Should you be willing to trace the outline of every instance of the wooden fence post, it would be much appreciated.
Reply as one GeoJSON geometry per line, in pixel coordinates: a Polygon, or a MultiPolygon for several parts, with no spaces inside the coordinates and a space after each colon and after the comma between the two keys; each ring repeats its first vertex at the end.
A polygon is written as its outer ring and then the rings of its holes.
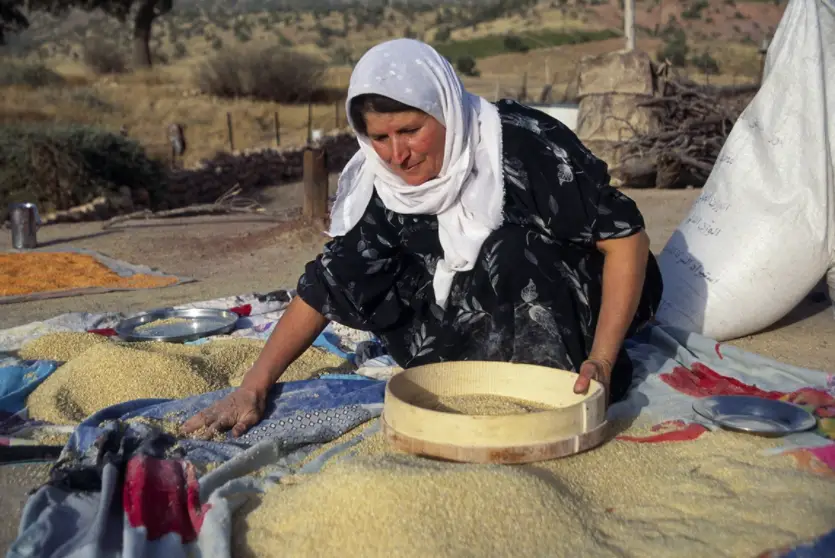
{"type": "Polygon", "coordinates": [[[274,113],[274,124],[275,140],[276,146],[280,146],[281,137],[280,130],[280,126],[279,113],[277,109],[274,113]]]}
{"type": "Polygon", "coordinates": [[[340,114],[339,101],[335,101],[334,103],[335,115],[335,127],[333,127],[337,130],[341,128],[340,123],[340,114]]]}
{"type": "Polygon", "coordinates": [[[233,129],[232,118],[231,113],[227,112],[227,121],[228,139],[231,153],[235,151],[234,146],[233,129]]]}
{"type": "Polygon", "coordinates": [[[328,199],[329,181],[327,163],[327,153],[322,149],[309,147],[304,151],[303,160],[303,181],[304,191],[303,214],[305,218],[315,220],[326,219],[328,211],[328,199]]]}
{"type": "Polygon", "coordinates": [[[308,112],[307,135],[307,145],[309,146],[312,142],[312,103],[308,101],[308,112]]]}

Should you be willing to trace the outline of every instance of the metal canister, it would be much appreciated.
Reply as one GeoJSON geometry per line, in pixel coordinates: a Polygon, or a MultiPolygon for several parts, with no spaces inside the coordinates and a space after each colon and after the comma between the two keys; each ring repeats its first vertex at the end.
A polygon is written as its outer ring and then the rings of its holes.
{"type": "Polygon", "coordinates": [[[11,205],[9,210],[13,248],[18,250],[29,249],[33,249],[37,247],[37,230],[40,225],[40,218],[35,204],[31,203],[17,203],[11,205]]]}

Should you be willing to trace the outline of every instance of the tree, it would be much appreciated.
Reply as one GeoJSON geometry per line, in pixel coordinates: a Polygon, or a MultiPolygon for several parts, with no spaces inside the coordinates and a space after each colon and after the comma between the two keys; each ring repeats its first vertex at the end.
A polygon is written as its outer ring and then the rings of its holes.
{"type": "Polygon", "coordinates": [[[28,20],[21,10],[24,0],[0,0],[0,45],[6,44],[6,36],[10,33],[18,33],[26,29],[29,25],[28,20]]]}
{"type": "Polygon", "coordinates": [[[173,7],[173,0],[28,0],[28,8],[33,11],[41,11],[56,15],[62,15],[74,8],[90,12],[99,10],[121,22],[126,21],[132,14],[133,54],[132,58],[134,68],[144,68],[152,66],[150,44],[152,25],[156,18],[169,12],[173,7]]]}

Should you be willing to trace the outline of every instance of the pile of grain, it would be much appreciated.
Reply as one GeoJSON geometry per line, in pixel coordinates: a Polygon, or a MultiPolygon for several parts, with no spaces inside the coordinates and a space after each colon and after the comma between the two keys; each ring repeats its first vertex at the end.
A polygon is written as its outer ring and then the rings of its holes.
{"type": "Polygon", "coordinates": [[[546,410],[550,410],[554,408],[543,403],[498,395],[488,394],[467,394],[451,396],[440,396],[425,408],[453,414],[492,416],[522,414],[546,410]]]}
{"type": "Polygon", "coordinates": [[[182,398],[219,389],[223,386],[210,377],[204,377],[192,358],[180,355],[171,355],[139,350],[110,343],[94,345],[60,367],[26,399],[31,417],[57,424],[69,424],[80,421],[100,409],[134,399],[149,398],[182,398]]]}
{"type": "Polygon", "coordinates": [[[123,277],[114,272],[90,255],[67,252],[26,252],[0,254],[0,296],[8,296],[82,288],[101,287],[128,289],[153,288],[167,286],[177,282],[177,278],[140,274],[123,277]]]}
{"type": "Polygon", "coordinates": [[[82,332],[55,332],[34,339],[24,343],[18,352],[19,358],[27,360],[53,360],[63,362],[68,361],[82,353],[94,345],[109,342],[106,337],[92,333],[82,332]]]}
{"type": "Polygon", "coordinates": [[[237,556],[264,558],[274,556],[396,556],[400,557],[517,556],[586,556],[596,558],[623,556],[752,556],[767,549],[791,544],[828,532],[835,516],[835,483],[832,478],[799,471],[789,456],[764,456],[760,453],[775,443],[766,439],[721,432],[704,435],[693,442],[648,444],[613,441],[597,449],[570,458],[524,466],[492,466],[443,463],[391,453],[379,434],[362,441],[353,452],[359,457],[336,460],[319,474],[298,476],[267,491],[257,507],[236,515],[233,536],[237,556]]]}
{"type": "MultiPolygon", "coordinates": [[[[243,376],[256,360],[264,346],[264,341],[242,338],[219,339],[200,345],[189,345],[149,342],[130,343],[112,342],[100,336],[85,334],[69,337],[64,333],[46,335],[26,346],[27,358],[53,358],[57,355],[66,361],[27,398],[30,417],[58,424],[73,424],[106,407],[139,398],[167,398],[178,399],[239,385],[243,376]]],[[[345,360],[312,347],[296,361],[282,380],[306,379],[314,376],[328,366],[344,366],[345,360]]]]}

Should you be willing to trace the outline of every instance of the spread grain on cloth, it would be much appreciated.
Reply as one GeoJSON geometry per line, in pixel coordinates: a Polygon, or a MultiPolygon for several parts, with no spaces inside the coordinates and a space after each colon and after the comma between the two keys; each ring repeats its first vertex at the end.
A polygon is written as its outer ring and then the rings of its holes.
{"type": "Polygon", "coordinates": [[[660,556],[753,556],[767,549],[790,544],[828,532],[835,516],[835,484],[834,479],[797,470],[790,456],[764,456],[759,453],[775,444],[771,440],[719,431],[685,443],[647,444],[613,441],[595,450],[564,459],[524,466],[452,464],[422,459],[390,451],[379,433],[363,441],[351,451],[356,456],[336,459],[319,473],[288,478],[236,515],[233,525],[233,547],[235,556],[264,558],[275,556],[313,557],[335,555],[347,557],[576,556],[580,554],[593,558],[660,556]]]}
{"type": "MultiPolygon", "coordinates": [[[[126,343],[113,341],[93,342],[94,334],[62,333],[49,334],[28,343],[20,350],[29,359],[47,358],[66,361],[26,398],[31,418],[58,424],[73,424],[104,408],[135,399],[150,398],[179,399],[239,385],[243,376],[256,360],[264,346],[264,341],[244,338],[217,339],[201,345],[189,345],[155,342],[126,343]]],[[[345,360],[312,347],[291,366],[281,380],[286,381],[306,379],[335,367],[345,367],[345,360]]]]}
{"type": "Polygon", "coordinates": [[[174,277],[161,277],[143,274],[137,274],[123,278],[99,262],[92,256],[83,254],[58,252],[0,253],[0,296],[11,296],[53,291],[98,287],[133,289],[164,287],[175,283],[179,280],[174,277]]]}

